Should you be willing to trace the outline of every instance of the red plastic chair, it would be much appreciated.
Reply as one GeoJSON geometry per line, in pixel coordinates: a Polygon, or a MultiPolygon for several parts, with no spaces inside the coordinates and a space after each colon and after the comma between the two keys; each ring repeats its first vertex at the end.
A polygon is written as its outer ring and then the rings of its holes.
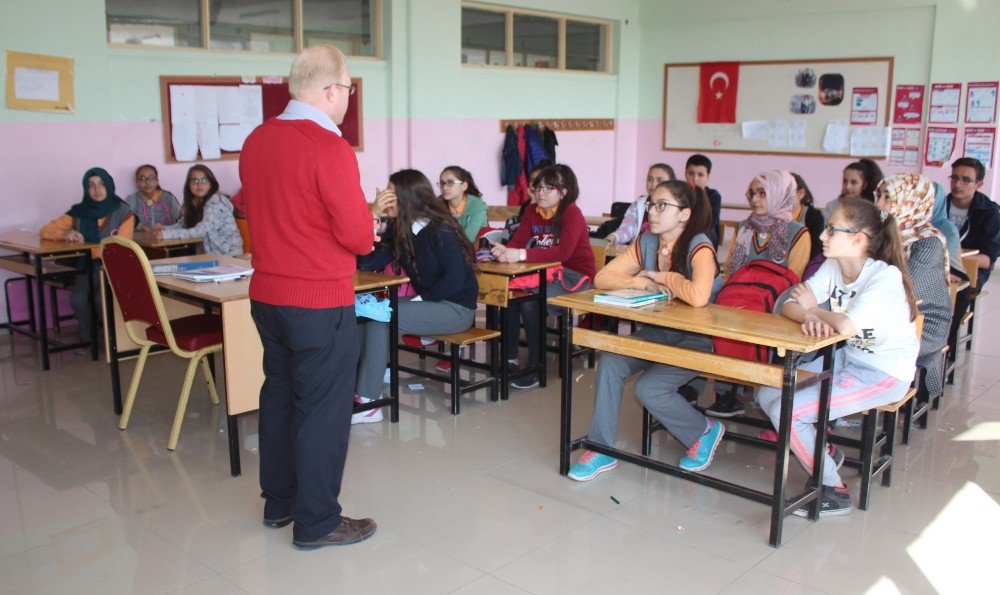
{"type": "Polygon", "coordinates": [[[207,314],[193,315],[172,320],[168,319],[150,264],[141,247],[133,241],[112,235],[101,242],[102,260],[114,297],[120,308],[127,334],[132,341],[140,346],[140,354],[130,385],[119,426],[123,431],[127,427],[141,377],[149,352],[154,345],[166,346],[176,355],[189,361],[168,444],[168,450],[175,450],[193,380],[200,363],[213,405],[218,405],[220,401],[206,356],[223,350],[222,320],[220,316],[207,314]]]}

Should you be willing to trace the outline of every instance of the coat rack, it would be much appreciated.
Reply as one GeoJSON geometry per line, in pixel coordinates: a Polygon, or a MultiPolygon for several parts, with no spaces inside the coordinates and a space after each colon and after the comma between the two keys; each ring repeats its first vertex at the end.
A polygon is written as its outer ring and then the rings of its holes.
{"type": "Polygon", "coordinates": [[[500,120],[500,133],[506,132],[506,127],[510,125],[516,128],[522,125],[537,125],[541,128],[547,127],[556,132],[588,130],[586,131],[597,131],[614,130],[615,126],[614,119],[594,119],[571,118],[567,119],[532,119],[500,120]]]}

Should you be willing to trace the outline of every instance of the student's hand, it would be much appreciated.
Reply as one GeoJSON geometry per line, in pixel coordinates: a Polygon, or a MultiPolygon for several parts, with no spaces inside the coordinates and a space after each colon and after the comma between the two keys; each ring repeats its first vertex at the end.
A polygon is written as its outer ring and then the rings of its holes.
{"type": "Polygon", "coordinates": [[[161,230],[165,227],[161,224],[157,223],[152,226],[151,231],[156,232],[163,231],[161,230]]]}
{"type": "Polygon", "coordinates": [[[163,238],[163,230],[162,226],[157,225],[154,229],[153,231],[153,235],[156,240],[162,240],[163,238]]]}
{"type": "Polygon", "coordinates": [[[803,322],[801,326],[803,333],[808,336],[823,338],[829,337],[835,334],[835,329],[821,319],[816,315],[811,313],[807,313],[804,318],[803,322]]]}
{"type": "Polygon", "coordinates": [[[62,237],[64,241],[71,242],[83,242],[84,238],[80,232],[70,229],[72,230],[67,230],[62,233],[62,237]]]}
{"type": "Polygon", "coordinates": [[[609,245],[615,245],[617,242],[616,238],[613,232],[607,236],[605,238],[609,245]]]}
{"type": "Polygon", "coordinates": [[[492,251],[498,262],[505,263],[515,263],[520,261],[520,249],[513,249],[501,246],[494,246],[492,251]]]}
{"type": "Polygon", "coordinates": [[[387,189],[383,190],[376,188],[377,196],[371,208],[372,215],[377,218],[385,214],[389,214],[388,211],[396,209],[397,203],[397,198],[394,190],[387,189]]]}
{"type": "Polygon", "coordinates": [[[815,296],[810,288],[804,283],[794,286],[791,292],[791,297],[804,309],[808,311],[819,306],[818,305],[815,296]]]}
{"type": "Polygon", "coordinates": [[[644,289],[651,292],[657,292],[665,295],[669,295],[670,293],[669,289],[664,285],[655,282],[651,282],[646,285],[644,289]]]}
{"type": "Polygon", "coordinates": [[[648,270],[642,270],[634,276],[639,277],[644,277],[650,279],[655,279],[656,271],[648,270]]]}
{"type": "Polygon", "coordinates": [[[962,282],[962,278],[958,276],[953,274],[949,274],[949,280],[950,284],[955,285],[956,285],[962,282]]]}

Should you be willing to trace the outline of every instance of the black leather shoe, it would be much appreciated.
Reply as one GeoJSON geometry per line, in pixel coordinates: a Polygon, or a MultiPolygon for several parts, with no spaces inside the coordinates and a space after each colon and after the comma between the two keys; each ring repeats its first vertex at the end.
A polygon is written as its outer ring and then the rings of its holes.
{"type": "Polygon", "coordinates": [[[263,518],[263,526],[270,528],[281,528],[286,526],[292,522],[292,518],[290,515],[284,517],[271,519],[267,518],[263,518]]]}
{"type": "Polygon", "coordinates": [[[347,545],[361,542],[375,533],[377,526],[374,520],[369,518],[361,519],[351,519],[347,517],[343,517],[337,529],[325,536],[315,541],[307,541],[293,540],[294,548],[302,550],[310,550],[328,546],[347,545]]]}

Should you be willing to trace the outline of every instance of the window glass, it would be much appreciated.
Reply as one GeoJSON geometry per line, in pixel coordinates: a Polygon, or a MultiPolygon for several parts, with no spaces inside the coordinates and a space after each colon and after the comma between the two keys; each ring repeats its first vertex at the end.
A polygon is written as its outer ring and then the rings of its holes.
{"type": "Polygon", "coordinates": [[[514,66],[525,66],[535,68],[558,68],[558,20],[540,16],[515,14],[513,23],[514,47],[514,66]]]}
{"type": "Polygon", "coordinates": [[[106,15],[108,42],[112,43],[176,47],[202,47],[202,41],[200,11],[200,0],[174,0],[170,2],[159,0],[106,0],[106,15]]]}
{"type": "Polygon", "coordinates": [[[506,14],[472,8],[462,8],[462,63],[467,64],[490,65],[506,65],[506,14]]]}
{"type": "Polygon", "coordinates": [[[565,65],[567,69],[574,70],[601,71],[606,70],[605,59],[605,26],[598,24],[567,20],[566,25],[566,58],[565,65]]]}
{"type": "Polygon", "coordinates": [[[303,15],[304,29],[303,43],[306,47],[325,43],[340,48],[346,55],[361,56],[376,56],[376,49],[374,23],[374,0],[303,0],[303,15]]]}
{"type": "Polygon", "coordinates": [[[216,49],[245,50],[259,52],[295,52],[295,45],[293,31],[293,8],[291,0],[211,0],[209,5],[210,21],[209,35],[211,48],[216,49]]]}

